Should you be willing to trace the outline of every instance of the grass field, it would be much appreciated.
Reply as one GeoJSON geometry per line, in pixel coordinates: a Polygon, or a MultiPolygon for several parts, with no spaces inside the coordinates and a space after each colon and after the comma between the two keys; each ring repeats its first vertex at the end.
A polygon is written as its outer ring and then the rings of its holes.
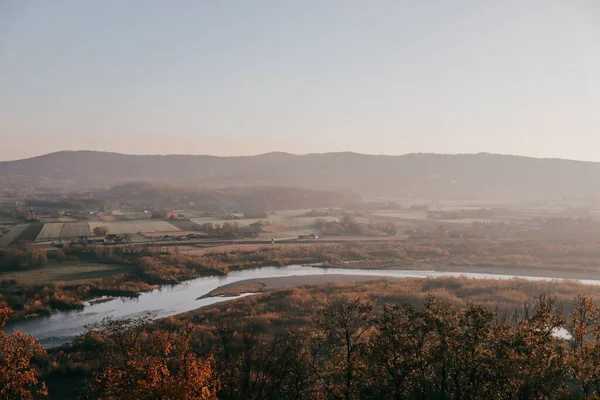
{"type": "MultiPolygon", "coordinates": [[[[232,224],[236,223],[240,226],[247,226],[262,220],[260,219],[246,219],[230,220],[226,220],[218,218],[193,218],[189,220],[200,226],[207,223],[210,223],[214,225],[222,225],[227,222],[232,224]]],[[[263,220],[269,219],[268,217],[263,220]]]]}
{"type": "Polygon", "coordinates": [[[406,211],[379,211],[372,214],[374,216],[393,218],[403,219],[418,220],[424,220],[428,218],[426,212],[422,211],[404,210],[406,211]]]}
{"type": "Polygon", "coordinates": [[[90,235],[90,230],[87,222],[77,222],[75,223],[68,223],[64,224],[61,236],[62,240],[73,238],[73,237],[88,236],[90,235]]]}
{"type": "Polygon", "coordinates": [[[170,232],[179,231],[179,229],[165,221],[155,220],[144,220],[142,221],[130,221],[112,222],[90,221],[89,224],[90,231],[93,231],[97,227],[105,227],[108,229],[108,233],[117,234],[139,233],[152,232],[170,232]]]}
{"type": "MultiPolygon", "coordinates": [[[[272,249],[274,246],[262,244],[228,244],[226,245],[212,246],[208,247],[190,246],[182,246],[178,248],[179,253],[183,255],[194,256],[201,256],[212,253],[224,253],[242,251],[246,252],[257,251],[261,249],[272,249]]],[[[277,244],[278,249],[292,248],[300,246],[315,246],[320,244],[310,243],[301,243],[287,244],[277,244]]]]}
{"type": "Polygon", "coordinates": [[[80,284],[96,280],[110,277],[116,274],[126,273],[131,271],[131,266],[118,266],[103,264],[92,264],[77,262],[65,262],[61,264],[52,264],[43,268],[24,271],[20,271],[0,273],[0,280],[16,280],[18,284],[29,285],[44,285],[50,283],[61,282],[69,284],[80,284]]]}

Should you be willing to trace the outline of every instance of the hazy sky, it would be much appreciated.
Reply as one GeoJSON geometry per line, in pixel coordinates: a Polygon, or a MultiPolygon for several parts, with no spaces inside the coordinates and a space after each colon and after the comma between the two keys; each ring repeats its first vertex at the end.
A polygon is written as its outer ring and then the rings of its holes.
{"type": "Polygon", "coordinates": [[[298,153],[346,150],[380,154],[402,154],[410,152],[470,153],[483,151],[549,157],[600,160],[600,0],[349,1],[262,1],[256,0],[132,1],[54,1],[0,0],[0,161],[67,149],[92,149],[136,153],[169,153],[239,155],[279,150],[298,153]]]}

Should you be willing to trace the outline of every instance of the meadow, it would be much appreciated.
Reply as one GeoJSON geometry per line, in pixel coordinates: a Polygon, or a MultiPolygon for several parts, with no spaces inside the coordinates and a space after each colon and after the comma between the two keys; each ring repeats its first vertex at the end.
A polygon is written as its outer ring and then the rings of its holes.
{"type": "Polygon", "coordinates": [[[112,277],[119,274],[130,273],[133,267],[126,265],[115,265],[95,263],[90,263],[78,261],[65,261],[61,263],[52,263],[42,268],[5,272],[0,274],[0,280],[7,281],[15,281],[17,285],[43,285],[57,283],[68,285],[77,285],[112,277]]]}

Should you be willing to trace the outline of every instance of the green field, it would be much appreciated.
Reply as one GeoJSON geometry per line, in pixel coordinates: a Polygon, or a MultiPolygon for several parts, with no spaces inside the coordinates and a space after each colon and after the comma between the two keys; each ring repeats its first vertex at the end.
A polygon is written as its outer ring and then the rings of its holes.
{"type": "Polygon", "coordinates": [[[104,278],[110,277],[116,274],[126,273],[131,271],[131,266],[119,266],[104,264],[100,264],[77,262],[65,262],[61,264],[51,264],[46,267],[24,271],[20,271],[0,273],[0,280],[16,280],[18,284],[29,285],[38,285],[59,282],[63,282],[69,284],[80,284],[104,278]]]}

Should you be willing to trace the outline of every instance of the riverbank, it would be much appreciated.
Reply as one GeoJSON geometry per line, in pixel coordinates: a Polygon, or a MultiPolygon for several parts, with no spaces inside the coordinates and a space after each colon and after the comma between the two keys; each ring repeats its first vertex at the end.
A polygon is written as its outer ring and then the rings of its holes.
{"type": "MultiPolygon", "coordinates": [[[[161,249],[157,248],[137,249],[103,247],[65,250],[67,257],[78,259],[82,267],[96,266],[101,272],[69,269],[68,263],[15,273],[9,272],[0,273],[0,300],[12,310],[11,321],[52,313],[60,310],[81,308],[83,302],[102,296],[125,296],[137,297],[160,286],[174,285],[200,277],[213,276],[227,277],[230,273],[269,266],[318,264],[333,269],[396,271],[400,269],[422,271],[432,270],[465,273],[498,274],[583,280],[600,279],[600,270],[597,265],[600,249],[598,243],[589,240],[513,239],[434,239],[421,241],[385,242],[350,242],[342,244],[281,245],[245,248],[237,247],[223,249],[213,248],[161,249]]],[[[250,291],[261,291],[263,286],[252,286],[250,291]]]]}
{"type": "MultiPolygon", "coordinates": [[[[572,281],[576,283],[600,285],[600,273],[584,271],[532,268],[496,267],[481,267],[465,266],[460,268],[451,266],[441,266],[433,270],[420,268],[408,269],[404,266],[395,266],[373,272],[391,271],[403,271],[409,273],[413,272],[416,277],[426,278],[430,272],[431,276],[439,277],[448,274],[473,278],[506,279],[558,280],[572,281]]],[[[245,293],[258,293],[278,289],[310,285],[341,283],[339,284],[369,281],[381,279],[382,275],[356,275],[338,274],[333,273],[329,275],[301,275],[281,277],[250,279],[236,282],[222,286],[200,297],[205,298],[220,296],[235,296],[245,293]]],[[[346,269],[359,269],[364,270],[365,266],[355,265],[354,268],[343,268],[346,269]]],[[[333,271],[343,267],[328,267],[333,271]]]]}
{"type": "Polygon", "coordinates": [[[222,286],[208,293],[200,298],[205,298],[221,296],[235,296],[246,293],[256,293],[285,288],[309,285],[330,284],[335,283],[344,284],[376,280],[383,278],[370,275],[354,275],[334,274],[332,275],[318,275],[296,276],[266,278],[252,279],[236,282],[222,286]]]}
{"type": "MultiPolygon", "coordinates": [[[[285,267],[268,267],[229,272],[226,276],[216,276],[199,278],[176,285],[166,286],[141,294],[135,301],[125,298],[118,298],[108,301],[89,305],[80,311],[65,311],[8,325],[11,330],[19,330],[36,337],[42,345],[50,347],[69,342],[86,331],[87,327],[98,323],[108,316],[117,319],[135,318],[148,315],[154,318],[168,317],[199,309],[205,306],[227,301],[243,296],[250,298],[263,296],[248,296],[250,292],[266,291],[265,295],[296,286],[301,286],[326,291],[337,286],[365,284],[385,285],[387,281],[394,285],[408,285],[431,290],[435,287],[436,295],[447,296],[444,287],[455,285],[459,280],[462,287],[487,288],[480,292],[486,295],[486,302],[493,303],[494,299],[488,296],[493,288],[523,287],[537,287],[531,283],[538,284],[548,289],[547,293],[553,295],[561,291],[567,291],[572,294],[585,293],[600,293],[600,280],[583,280],[594,285],[585,286],[576,281],[557,280],[553,277],[487,274],[466,272],[466,269],[453,271],[370,269],[329,268],[313,266],[292,265],[285,267]],[[407,282],[402,284],[396,282],[407,282]]],[[[503,292],[497,300],[507,299],[524,301],[530,296],[516,295],[511,288],[508,292],[503,292]]]]}

